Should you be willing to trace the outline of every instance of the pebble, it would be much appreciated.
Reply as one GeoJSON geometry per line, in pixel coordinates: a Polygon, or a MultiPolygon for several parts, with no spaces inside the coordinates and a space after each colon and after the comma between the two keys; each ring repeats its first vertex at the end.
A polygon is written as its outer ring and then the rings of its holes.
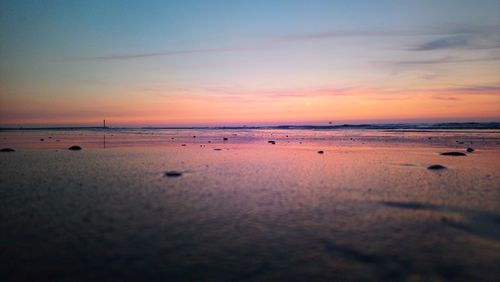
{"type": "Polygon", "coordinates": [[[446,167],[441,165],[432,165],[428,167],[427,168],[427,169],[432,170],[439,170],[446,169],[446,167]]]}
{"type": "Polygon", "coordinates": [[[72,151],[81,150],[83,149],[79,146],[75,145],[70,147],[69,146],[68,150],[74,150],[72,151]]]}
{"type": "Polygon", "coordinates": [[[316,153],[320,154],[324,154],[324,152],[325,151],[321,150],[316,153]]]}
{"type": "Polygon", "coordinates": [[[474,150],[474,149],[470,147],[469,147],[465,150],[470,153],[475,151],[474,150]]]}
{"type": "Polygon", "coordinates": [[[276,144],[276,142],[272,140],[271,140],[267,142],[271,144],[276,144]]]}
{"type": "Polygon", "coordinates": [[[15,150],[11,148],[2,148],[1,150],[0,148],[0,152],[15,152],[15,150]]]}
{"type": "Polygon", "coordinates": [[[172,171],[169,171],[165,172],[164,176],[169,177],[178,177],[182,176],[182,172],[172,171]]]}
{"type": "Polygon", "coordinates": [[[441,153],[441,155],[446,156],[466,156],[466,154],[461,152],[443,152],[445,153],[441,153]]]}

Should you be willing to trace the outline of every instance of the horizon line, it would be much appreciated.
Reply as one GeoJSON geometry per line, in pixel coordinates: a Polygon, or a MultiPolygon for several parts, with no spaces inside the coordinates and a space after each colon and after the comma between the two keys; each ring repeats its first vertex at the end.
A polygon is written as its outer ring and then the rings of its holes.
{"type": "Polygon", "coordinates": [[[271,125],[257,125],[209,126],[118,126],[116,127],[106,126],[30,126],[26,127],[22,126],[0,126],[0,131],[21,130],[108,130],[131,129],[329,129],[352,128],[375,129],[393,129],[397,128],[404,129],[419,128],[423,129],[428,128],[451,128],[464,129],[468,128],[475,129],[500,129],[500,121],[485,121],[481,122],[475,121],[469,121],[467,122],[403,122],[381,123],[342,123],[323,125],[304,124],[300,125],[289,124],[271,125]]]}

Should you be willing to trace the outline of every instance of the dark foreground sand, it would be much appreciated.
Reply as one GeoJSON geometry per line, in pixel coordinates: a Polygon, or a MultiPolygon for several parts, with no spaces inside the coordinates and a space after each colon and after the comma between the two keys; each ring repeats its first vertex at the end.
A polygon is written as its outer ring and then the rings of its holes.
{"type": "Polygon", "coordinates": [[[439,132],[396,133],[353,131],[345,132],[269,131],[152,131],[72,132],[0,132],[0,146],[14,148],[16,152],[0,152],[0,281],[338,281],[500,281],[500,135],[496,132],[439,132]],[[477,149],[466,156],[441,156],[441,152],[454,151],[464,152],[469,145],[477,149]],[[82,145],[82,151],[66,150],[71,145],[82,145]],[[429,171],[428,166],[438,164],[447,168],[429,171]],[[164,172],[177,172],[183,175],[166,176],[164,172]]]}

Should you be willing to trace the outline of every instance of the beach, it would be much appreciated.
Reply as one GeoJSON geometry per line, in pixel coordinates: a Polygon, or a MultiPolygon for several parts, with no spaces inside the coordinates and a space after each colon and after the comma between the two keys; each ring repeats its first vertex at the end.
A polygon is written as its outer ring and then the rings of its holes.
{"type": "Polygon", "coordinates": [[[496,129],[431,129],[427,130],[377,129],[311,129],[247,128],[223,129],[138,129],[10,130],[0,131],[0,147],[16,150],[0,153],[0,231],[2,276],[15,281],[276,281],[499,281],[500,272],[500,131],[496,129]],[[443,152],[462,152],[465,156],[445,156],[443,152]],[[82,146],[82,150],[67,150],[72,145],[82,146]],[[442,165],[442,169],[427,169],[433,165],[442,165]]]}

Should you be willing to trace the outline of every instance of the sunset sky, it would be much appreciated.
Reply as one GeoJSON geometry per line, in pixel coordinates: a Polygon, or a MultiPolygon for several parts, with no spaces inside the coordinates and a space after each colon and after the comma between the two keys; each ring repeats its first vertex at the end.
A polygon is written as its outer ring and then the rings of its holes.
{"type": "Polygon", "coordinates": [[[214,125],[309,124],[379,122],[452,121],[500,121],[500,1],[371,1],[214,1],[89,1],[11,1],[0,1],[0,126],[53,125],[99,125],[105,117],[110,125],[214,125]]]}

